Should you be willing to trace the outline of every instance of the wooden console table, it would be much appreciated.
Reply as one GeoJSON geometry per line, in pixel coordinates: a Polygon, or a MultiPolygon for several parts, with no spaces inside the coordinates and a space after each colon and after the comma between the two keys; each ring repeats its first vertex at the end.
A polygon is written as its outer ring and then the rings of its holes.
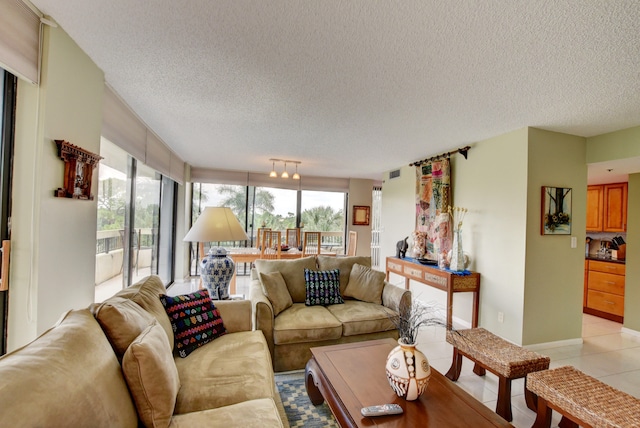
{"type": "Polygon", "coordinates": [[[448,326],[452,326],[452,316],[453,294],[459,292],[473,292],[472,325],[474,329],[478,324],[479,297],[480,285],[480,274],[476,272],[472,272],[467,275],[459,275],[452,272],[443,270],[433,266],[423,265],[411,258],[406,258],[402,259],[395,257],[387,257],[386,262],[386,279],[389,281],[390,272],[405,277],[405,289],[409,290],[410,286],[410,280],[414,280],[424,284],[447,292],[447,305],[446,309],[448,326]]]}

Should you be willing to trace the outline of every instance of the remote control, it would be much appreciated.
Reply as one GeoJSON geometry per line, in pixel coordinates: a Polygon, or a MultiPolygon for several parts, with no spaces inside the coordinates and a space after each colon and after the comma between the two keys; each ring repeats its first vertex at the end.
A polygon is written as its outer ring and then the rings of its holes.
{"type": "Polygon", "coordinates": [[[389,415],[401,414],[403,411],[402,407],[397,404],[383,404],[385,405],[380,405],[365,407],[361,409],[361,414],[366,417],[389,415]]]}

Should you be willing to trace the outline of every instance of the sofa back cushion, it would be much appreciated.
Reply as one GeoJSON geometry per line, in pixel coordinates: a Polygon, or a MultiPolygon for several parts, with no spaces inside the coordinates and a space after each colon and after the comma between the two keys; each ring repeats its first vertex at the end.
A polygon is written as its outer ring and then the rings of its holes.
{"type": "Polygon", "coordinates": [[[348,283],[344,292],[344,296],[353,298],[361,301],[378,304],[382,305],[382,295],[385,284],[385,280],[386,276],[384,272],[374,270],[369,267],[363,266],[359,264],[354,264],[352,268],[348,283]]]}
{"type": "Polygon", "coordinates": [[[306,298],[306,291],[305,284],[304,269],[316,270],[316,261],[314,256],[299,259],[281,260],[268,260],[258,259],[255,263],[256,269],[258,273],[270,273],[279,271],[284,279],[292,299],[293,303],[304,303],[306,298]]]}
{"type": "Polygon", "coordinates": [[[180,388],[180,383],[177,370],[171,350],[166,342],[163,330],[155,319],[131,344],[125,353],[122,364],[122,369],[137,409],[139,417],[145,427],[168,427],[174,411],[177,395],[180,388]]]}
{"type": "Polygon", "coordinates": [[[371,267],[371,258],[368,256],[352,256],[346,257],[324,256],[317,256],[318,268],[321,270],[325,270],[340,269],[340,294],[344,296],[345,290],[348,284],[352,268],[354,264],[359,264],[366,267],[371,267]]]}
{"type": "Polygon", "coordinates": [[[155,275],[151,275],[134,284],[129,287],[118,292],[115,296],[130,299],[139,305],[155,318],[157,319],[161,327],[165,330],[171,349],[173,349],[174,341],[174,337],[171,323],[161,302],[159,296],[166,293],[166,289],[160,278],[155,275]]]}
{"type": "Polygon", "coordinates": [[[276,316],[284,310],[292,306],[293,302],[286,284],[280,272],[274,272],[270,273],[259,273],[260,279],[263,292],[271,302],[274,316],[276,316]]]}
{"type": "Polygon", "coordinates": [[[79,427],[90,425],[94,427],[138,427],[138,418],[117,358],[96,320],[88,309],[66,312],[59,322],[32,342],[0,358],[0,401],[4,409],[0,414],[0,427],[44,427],[48,426],[79,427]]]}
{"type": "Polygon", "coordinates": [[[114,297],[102,303],[92,307],[94,315],[110,342],[119,360],[121,360],[125,352],[133,340],[141,334],[155,319],[146,311],[136,303],[131,300],[120,297],[114,297]]]}

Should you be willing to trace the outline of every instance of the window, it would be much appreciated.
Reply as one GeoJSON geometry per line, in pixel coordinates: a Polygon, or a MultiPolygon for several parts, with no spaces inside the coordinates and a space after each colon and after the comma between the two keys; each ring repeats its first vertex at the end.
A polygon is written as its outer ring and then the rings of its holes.
{"type": "Polygon", "coordinates": [[[97,167],[99,171],[95,301],[100,302],[110,297],[119,290],[151,274],[158,275],[166,286],[173,282],[174,274],[176,191],[177,184],[149,167],[137,161],[124,151],[106,139],[102,137],[100,154],[103,158],[97,167]]]}
{"type": "Polygon", "coordinates": [[[302,191],[301,200],[301,220],[304,226],[304,230],[315,231],[322,231],[322,249],[342,254],[346,251],[345,240],[345,193],[339,192],[311,191],[302,191]]]}
{"type": "MultiPolygon", "coordinates": [[[[289,228],[294,228],[302,223],[304,230],[323,231],[323,249],[342,254],[345,250],[345,218],[346,193],[340,192],[283,189],[272,187],[201,183],[193,183],[192,225],[205,206],[225,206],[231,208],[252,241],[246,242],[220,243],[224,246],[256,246],[258,228],[265,227],[283,231],[289,228]]],[[[191,244],[191,275],[199,275],[198,261],[202,256],[197,244],[191,244]]],[[[208,253],[209,243],[205,243],[204,251],[208,253]]],[[[239,270],[246,268],[238,265],[239,270]]]]}
{"type": "Polygon", "coordinates": [[[135,200],[133,220],[131,231],[131,263],[132,267],[131,274],[133,283],[151,274],[157,275],[158,236],[160,207],[161,174],[141,163],[137,163],[135,178],[135,200]]]}

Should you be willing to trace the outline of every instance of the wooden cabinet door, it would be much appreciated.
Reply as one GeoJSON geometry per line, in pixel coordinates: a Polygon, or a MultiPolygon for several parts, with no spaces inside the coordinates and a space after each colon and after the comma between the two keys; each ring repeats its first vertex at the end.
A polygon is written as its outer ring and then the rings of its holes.
{"type": "Polygon", "coordinates": [[[605,184],[603,187],[604,192],[603,196],[604,200],[604,221],[603,230],[606,232],[625,232],[627,224],[627,183],[617,183],[613,184],[605,184]]]}
{"type": "Polygon", "coordinates": [[[603,185],[589,185],[587,192],[587,209],[586,231],[603,231],[603,185]]]}

